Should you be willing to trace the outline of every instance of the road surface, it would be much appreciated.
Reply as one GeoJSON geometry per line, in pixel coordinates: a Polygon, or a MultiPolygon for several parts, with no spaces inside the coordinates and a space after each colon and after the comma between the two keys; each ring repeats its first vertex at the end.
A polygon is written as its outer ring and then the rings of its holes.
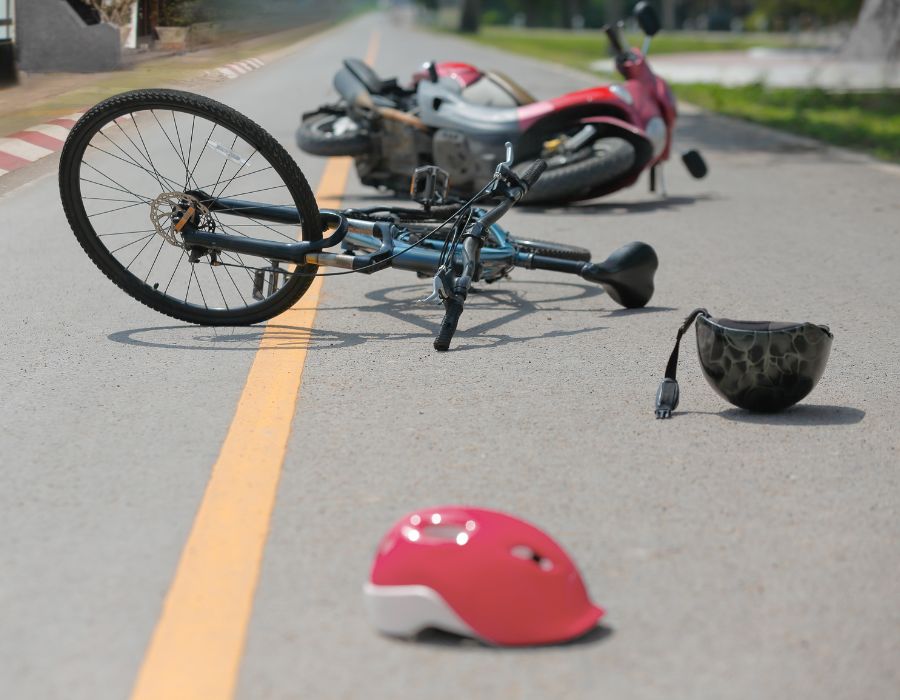
{"type": "MultiPolygon", "coordinates": [[[[588,246],[600,259],[624,242],[644,239],[659,251],[657,294],[645,310],[626,313],[591,284],[524,270],[467,305],[453,352],[439,355],[430,349],[442,310],[414,304],[429,284],[403,271],[327,279],[316,298],[263,328],[212,329],[179,324],[142,306],[113,287],[79,249],[60,208],[53,156],[0,179],[0,297],[3,307],[0,424],[3,487],[0,491],[0,697],[74,700],[136,697],[355,698],[888,698],[900,693],[900,401],[900,309],[894,297],[900,260],[900,171],[891,165],[689,110],[680,119],[678,144],[702,148],[712,166],[708,180],[692,181],[677,163],[670,168],[668,200],[648,193],[645,183],[601,201],[561,210],[513,211],[505,221],[514,232],[588,246]],[[361,588],[379,538],[398,517],[416,507],[461,502],[511,511],[540,525],[562,542],[578,563],[594,599],[609,610],[601,628],[576,644],[525,650],[500,650],[434,636],[415,644],[380,637],[365,619],[361,588]],[[682,406],[673,421],[654,421],[651,404],[679,323],[701,304],[722,317],[827,322],[836,334],[830,366],[809,400],[782,415],[752,416],[726,405],[705,385],[689,341],[681,359],[682,406]]],[[[342,56],[370,54],[379,73],[406,76],[425,59],[462,59],[504,69],[543,98],[590,85],[590,76],[412,29],[371,14],[299,45],[291,55],[234,81],[198,82],[195,88],[253,117],[288,147],[319,194],[356,206],[376,196],[350,176],[344,188],[341,166],[299,154],[292,138],[300,113],[332,98],[330,79],[342,56]]]]}

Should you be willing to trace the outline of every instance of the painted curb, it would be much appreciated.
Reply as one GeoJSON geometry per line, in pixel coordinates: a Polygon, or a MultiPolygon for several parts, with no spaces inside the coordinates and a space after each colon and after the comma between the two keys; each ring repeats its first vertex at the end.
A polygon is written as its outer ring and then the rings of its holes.
{"type": "Polygon", "coordinates": [[[29,127],[19,132],[0,139],[0,176],[26,166],[62,149],[69,132],[84,112],[76,112],[35,126],[29,127]]]}
{"type": "MultiPolygon", "coordinates": [[[[5,137],[0,137],[0,177],[8,173],[31,164],[62,149],[69,132],[84,112],[76,112],[23,130],[5,137]]],[[[260,69],[266,65],[264,61],[256,57],[224,65],[206,74],[217,74],[229,79],[235,79],[247,73],[260,69]]]]}
{"type": "Polygon", "coordinates": [[[225,65],[216,69],[216,72],[229,79],[234,79],[249,72],[256,70],[265,66],[265,62],[256,57],[225,65]]]}

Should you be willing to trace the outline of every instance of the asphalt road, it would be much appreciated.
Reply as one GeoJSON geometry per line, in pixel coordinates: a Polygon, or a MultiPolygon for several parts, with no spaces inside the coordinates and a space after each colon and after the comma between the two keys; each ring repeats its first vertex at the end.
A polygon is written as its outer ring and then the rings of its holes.
{"type": "MultiPolygon", "coordinates": [[[[900,260],[900,169],[691,110],[680,120],[679,144],[702,148],[711,164],[710,178],[693,182],[676,163],[670,168],[668,200],[647,193],[646,182],[608,199],[563,210],[512,212],[505,221],[512,231],[587,246],[600,258],[630,239],[652,243],[661,259],[656,296],[645,311],[625,312],[593,286],[547,273],[521,271],[467,306],[454,352],[438,355],[430,348],[442,311],[414,305],[429,283],[401,271],[325,280],[312,331],[281,322],[281,349],[308,349],[236,683],[238,698],[782,698],[883,699],[900,694],[900,440],[900,308],[893,297],[900,260]],[[562,542],[579,564],[594,599],[609,610],[602,629],[579,643],[531,650],[499,650],[437,637],[411,644],[377,636],[365,619],[361,590],[378,538],[405,511],[444,502],[502,508],[537,523],[562,542]],[[827,322],[836,335],[830,364],[818,388],[802,405],[777,416],[753,416],[729,407],[706,386],[689,342],[681,360],[682,407],[671,422],[652,419],[653,396],[681,318],[701,304],[722,317],[827,322]]],[[[3,487],[0,491],[0,697],[122,699],[131,693],[263,334],[263,328],[209,329],[183,325],[145,308],[113,287],[83,254],[64,219],[51,158],[4,178],[0,203],[0,357],[0,447],[3,487]]],[[[376,69],[405,77],[424,59],[462,59],[504,69],[543,98],[591,84],[589,76],[407,28],[374,14],[315,38],[272,65],[234,81],[198,83],[195,88],[250,115],[286,145],[316,188],[326,163],[298,153],[292,137],[300,112],[331,98],[330,77],[344,55],[363,56],[377,31],[376,69]]],[[[344,202],[354,206],[372,197],[351,175],[344,202]]]]}

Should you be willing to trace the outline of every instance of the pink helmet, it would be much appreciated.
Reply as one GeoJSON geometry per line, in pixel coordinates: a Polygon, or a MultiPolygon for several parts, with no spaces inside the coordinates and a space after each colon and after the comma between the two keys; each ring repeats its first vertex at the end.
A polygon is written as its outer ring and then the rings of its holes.
{"type": "Polygon", "coordinates": [[[447,506],[413,512],[397,522],[380,543],[364,593],[372,621],[379,630],[390,635],[411,636],[427,628],[436,628],[481,639],[495,645],[524,645],[556,643],[580,636],[592,629],[605,611],[591,602],[580,575],[571,559],[553,539],[531,524],[501,512],[458,506],[447,506]]]}

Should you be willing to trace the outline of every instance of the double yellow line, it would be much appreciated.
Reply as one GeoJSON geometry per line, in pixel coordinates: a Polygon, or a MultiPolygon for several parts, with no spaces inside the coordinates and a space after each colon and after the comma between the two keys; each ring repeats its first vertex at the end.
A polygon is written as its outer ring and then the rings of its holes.
{"type": "MultiPolygon", "coordinates": [[[[317,277],[298,305],[277,318],[277,324],[298,329],[285,348],[277,330],[267,325],[252,365],[235,414],[212,473],[133,689],[132,700],[227,700],[234,694],[270,522],[299,392],[306,355],[323,279],[317,277]]],[[[318,188],[317,201],[322,209],[339,207],[351,164],[350,158],[328,160],[318,188]]],[[[372,33],[366,59],[372,65],[379,46],[378,32],[372,33]]]]}

